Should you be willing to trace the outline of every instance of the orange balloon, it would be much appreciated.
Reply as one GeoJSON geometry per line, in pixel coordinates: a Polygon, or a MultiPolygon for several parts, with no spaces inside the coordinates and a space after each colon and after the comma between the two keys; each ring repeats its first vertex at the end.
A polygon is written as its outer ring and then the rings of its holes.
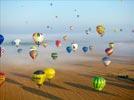
{"type": "Polygon", "coordinates": [[[38,52],[35,50],[33,50],[29,52],[30,55],[33,60],[36,59],[37,55],[38,57],[38,52]]]}

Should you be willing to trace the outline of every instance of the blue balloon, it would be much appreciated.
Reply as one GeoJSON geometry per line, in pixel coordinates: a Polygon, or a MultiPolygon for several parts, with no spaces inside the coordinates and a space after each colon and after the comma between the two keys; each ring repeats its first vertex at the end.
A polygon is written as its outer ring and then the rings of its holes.
{"type": "Polygon", "coordinates": [[[87,53],[86,52],[88,51],[88,47],[84,47],[82,48],[83,52],[87,53]]]}
{"type": "Polygon", "coordinates": [[[110,58],[106,56],[107,57],[103,57],[102,60],[105,61],[109,61],[110,59],[110,58]]]}
{"type": "Polygon", "coordinates": [[[2,44],[4,40],[4,35],[3,37],[0,33],[0,46],[2,44]]]}
{"type": "Polygon", "coordinates": [[[16,50],[18,51],[16,52],[20,53],[24,50],[20,48],[16,50]]]}
{"type": "Polygon", "coordinates": [[[71,45],[70,47],[69,45],[66,49],[68,53],[71,53],[72,49],[71,45]]]}

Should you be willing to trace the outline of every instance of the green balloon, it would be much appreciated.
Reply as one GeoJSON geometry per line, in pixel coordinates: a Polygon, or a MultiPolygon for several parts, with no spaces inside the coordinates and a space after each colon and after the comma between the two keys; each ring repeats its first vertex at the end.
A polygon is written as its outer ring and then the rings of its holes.
{"type": "Polygon", "coordinates": [[[102,77],[98,76],[96,76],[92,78],[92,84],[94,89],[100,91],[102,91],[106,84],[106,80],[102,77]]]}
{"type": "Polygon", "coordinates": [[[58,53],[54,52],[50,54],[52,55],[51,56],[53,59],[54,60],[58,57],[58,53]]]}

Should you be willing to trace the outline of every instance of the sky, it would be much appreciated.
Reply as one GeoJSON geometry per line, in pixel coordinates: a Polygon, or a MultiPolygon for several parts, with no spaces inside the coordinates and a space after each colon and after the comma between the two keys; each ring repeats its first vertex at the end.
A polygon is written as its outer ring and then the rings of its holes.
{"type": "MultiPolygon", "coordinates": [[[[9,37],[9,36],[13,36],[13,34],[32,34],[35,32],[40,32],[50,34],[51,36],[55,34],[58,36],[65,33],[72,34],[74,34],[74,37],[80,36],[84,34],[84,30],[90,27],[92,28],[92,32],[95,33],[95,29],[96,25],[102,24],[106,27],[107,33],[109,33],[110,34],[103,38],[105,38],[105,39],[109,38],[109,40],[113,38],[127,40],[134,40],[133,38],[134,34],[132,36],[131,30],[134,29],[134,0],[0,0],[0,33],[5,35],[9,37]],[[124,29],[122,33],[118,34],[116,34],[117,36],[110,31],[115,28],[117,29],[121,28],[124,29]],[[69,26],[73,26],[74,30],[70,31],[69,26]],[[49,26],[53,28],[52,29],[48,29],[45,27],[49,26]],[[79,15],[79,18],[77,18],[77,15],[79,15]],[[52,6],[50,5],[52,2],[52,6]]],[[[93,38],[97,36],[94,33],[91,37],[93,38]]]]}

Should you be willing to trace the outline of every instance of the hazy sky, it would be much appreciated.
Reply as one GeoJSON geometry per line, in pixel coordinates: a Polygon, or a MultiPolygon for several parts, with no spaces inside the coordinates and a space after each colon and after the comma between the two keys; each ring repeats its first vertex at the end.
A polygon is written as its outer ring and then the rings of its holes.
{"type": "MultiPolygon", "coordinates": [[[[31,34],[34,32],[42,32],[51,34],[56,33],[62,33],[66,32],[71,33],[69,29],[69,26],[73,26],[74,28],[75,29],[71,32],[77,33],[75,32],[82,33],[86,28],[90,27],[94,30],[92,31],[95,32],[95,27],[96,25],[101,24],[105,25],[106,29],[109,31],[113,28],[125,28],[124,31],[128,33],[132,31],[130,29],[134,28],[134,0],[62,0],[55,0],[51,1],[43,0],[0,0],[0,33],[4,33],[11,34],[15,33],[22,34],[26,34],[30,33],[31,34]],[[46,27],[47,25],[51,26],[52,30],[47,29],[46,27]],[[77,18],[77,15],[79,15],[79,18],[77,18]],[[58,15],[58,18],[54,17],[58,15]],[[52,6],[49,4],[52,3],[52,6]]],[[[129,37],[133,37],[126,34],[125,34],[127,38],[129,37]]]]}

